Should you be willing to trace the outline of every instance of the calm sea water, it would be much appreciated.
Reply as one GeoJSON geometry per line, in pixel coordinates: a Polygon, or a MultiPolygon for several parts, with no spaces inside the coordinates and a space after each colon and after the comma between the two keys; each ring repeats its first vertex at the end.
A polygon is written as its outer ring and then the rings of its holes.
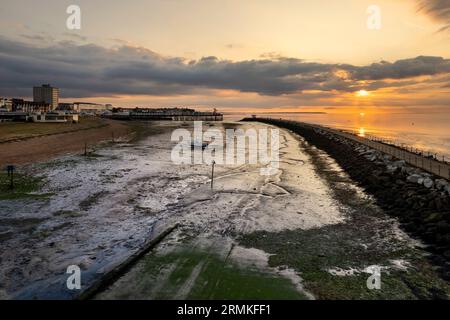
{"type": "MultiPolygon", "coordinates": [[[[318,124],[340,129],[352,131],[360,135],[369,136],[374,136],[405,144],[411,147],[419,149],[426,152],[437,153],[439,159],[445,158],[446,161],[450,161],[450,111],[448,112],[432,113],[372,114],[334,114],[330,113],[324,114],[292,113],[267,113],[258,115],[263,117],[280,118],[300,121],[318,124]]],[[[251,114],[237,113],[235,114],[226,114],[224,118],[227,120],[239,120],[251,114]]]]}

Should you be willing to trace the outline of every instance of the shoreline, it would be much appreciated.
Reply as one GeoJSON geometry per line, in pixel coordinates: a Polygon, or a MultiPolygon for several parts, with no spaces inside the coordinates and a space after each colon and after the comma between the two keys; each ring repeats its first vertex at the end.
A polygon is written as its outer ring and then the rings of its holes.
{"type": "MultiPolygon", "coordinates": [[[[319,132],[298,122],[270,119],[260,119],[244,119],[244,121],[257,121],[273,125],[293,131],[303,137],[306,141],[329,154],[350,176],[354,180],[370,194],[374,196],[378,205],[389,215],[398,219],[401,228],[414,237],[418,238],[429,246],[425,249],[431,253],[430,260],[439,267],[439,272],[444,280],[450,281],[450,198],[447,192],[435,185],[430,188],[418,183],[420,178],[414,174],[415,170],[398,161],[395,167],[385,164],[393,162],[386,159],[383,154],[357,143],[327,132],[319,132]]],[[[438,177],[432,181],[439,181],[438,177]]],[[[422,177],[428,177],[424,173],[422,177]]]]}

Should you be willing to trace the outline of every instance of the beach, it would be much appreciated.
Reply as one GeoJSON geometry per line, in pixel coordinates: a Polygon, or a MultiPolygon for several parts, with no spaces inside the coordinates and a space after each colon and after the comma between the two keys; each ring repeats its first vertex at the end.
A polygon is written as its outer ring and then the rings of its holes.
{"type": "MultiPolygon", "coordinates": [[[[37,189],[21,198],[0,200],[1,228],[1,298],[40,298],[73,299],[124,261],[150,240],[169,228],[176,227],[142,258],[95,295],[95,299],[259,299],[264,298],[281,299],[427,299],[447,297],[450,290],[447,282],[441,279],[421,241],[413,238],[400,229],[398,221],[384,211],[370,194],[357,184],[332,157],[293,132],[280,128],[280,147],[279,172],[272,176],[260,176],[261,164],[216,165],[214,186],[211,190],[211,166],[206,164],[190,165],[174,165],[171,159],[173,129],[182,127],[192,131],[192,123],[152,122],[139,138],[123,138],[97,145],[88,157],[77,152],[48,159],[23,166],[22,172],[42,180],[37,189]],[[66,269],[70,265],[81,266],[83,290],[68,290],[66,269]],[[371,290],[365,285],[373,267],[381,270],[383,290],[371,290]]],[[[229,128],[256,129],[274,127],[266,124],[249,122],[211,122],[208,126],[222,131],[229,128]]]]}

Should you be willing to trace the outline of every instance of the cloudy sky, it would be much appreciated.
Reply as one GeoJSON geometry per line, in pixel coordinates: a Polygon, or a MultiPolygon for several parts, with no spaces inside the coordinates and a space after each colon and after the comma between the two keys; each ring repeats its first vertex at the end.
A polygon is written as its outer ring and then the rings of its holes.
{"type": "Polygon", "coordinates": [[[186,105],[207,109],[214,106],[223,111],[275,111],[380,112],[405,111],[436,112],[450,109],[450,0],[317,0],[313,1],[291,0],[145,0],[116,1],[106,0],[39,0],[2,0],[0,6],[0,96],[30,98],[32,85],[47,83],[60,87],[64,101],[78,100],[109,103],[121,106],[167,106],[186,105]],[[81,30],[68,30],[66,8],[73,3],[81,7],[81,30]],[[371,14],[366,11],[371,4],[381,9],[381,29],[369,29],[366,23],[371,14]]]}

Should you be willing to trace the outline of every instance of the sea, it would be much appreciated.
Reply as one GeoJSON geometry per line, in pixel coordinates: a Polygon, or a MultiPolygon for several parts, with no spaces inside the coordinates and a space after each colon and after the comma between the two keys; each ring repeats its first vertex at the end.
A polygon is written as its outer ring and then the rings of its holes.
{"type": "MultiPolygon", "coordinates": [[[[405,146],[420,150],[426,154],[429,153],[434,155],[440,160],[450,161],[450,111],[446,112],[420,113],[398,113],[368,114],[364,113],[350,114],[328,113],[303,113],[299,112],[277,113],[263,113],[255,114],[259,117],[264,117],[280,119],[287,119],[316,124],[347,131],[350,131],[360,136],[371,137],[387,140],[398,145],[404,144],[405,146]]],[[[224,120],[236,121],[245,117],[249,117],[253,114],[241,112],[242,113],[224,113],[224,120]]]]}

